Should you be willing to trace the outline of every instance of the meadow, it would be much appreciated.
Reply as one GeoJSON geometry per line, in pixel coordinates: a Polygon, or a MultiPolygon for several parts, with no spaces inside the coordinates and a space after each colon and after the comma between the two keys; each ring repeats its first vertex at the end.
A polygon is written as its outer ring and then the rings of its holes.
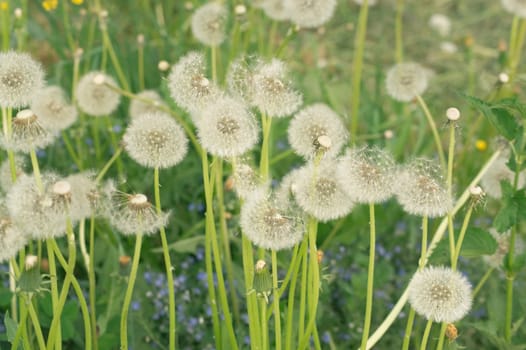
{"type": "Polygon", "coordinates": [[[0,349],[131,349],[301,350],[308,349],[526,349],[526,254],[524,247],[526,220],[526,146],[523,54],[526,37],[526,4],[520,0],[485,1],[481,0],[237,0],[227,1],[111,0],[0,0],[0,104],[2,115],[0,159],[0,349]]]}

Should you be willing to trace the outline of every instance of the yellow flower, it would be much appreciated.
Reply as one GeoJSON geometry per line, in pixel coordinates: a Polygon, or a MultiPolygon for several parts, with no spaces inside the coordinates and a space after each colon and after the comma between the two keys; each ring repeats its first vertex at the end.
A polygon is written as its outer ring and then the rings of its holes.
{"type": "Polygon", "coordinates": [[[486,141],[481,139],[478,139],[475,143],[475,148],[480,151],[484,151],[486,150],[488,146],[486,141]]]}
{"type": "Polygon", "coordinates": [[[84,1],[82,0],[71,0],[72,3],[76,5],[80,5],[83,4],[84,1]]]}
{"type": "Polygon", "coordinates": [[[45,10],[48,11],[54,10],[58,5],[58,0],[46,0],[42,2],[42,5],[45,10]]]}
{"type": "Polygon", "coordinates": [[[7,10],[8,8],[8,2],[6,1],[0,1],[0,10],[7,10]]]}

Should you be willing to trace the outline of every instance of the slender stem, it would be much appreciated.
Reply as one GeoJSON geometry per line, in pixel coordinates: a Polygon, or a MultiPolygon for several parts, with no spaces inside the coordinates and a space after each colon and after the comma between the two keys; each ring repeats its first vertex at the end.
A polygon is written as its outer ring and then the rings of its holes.
{"type": "Polygon", "coordinates": [[[395,25],[395,39],[396,55],[396,59],[397,63],[403,62],[403,33],[402,35],[404,4],[404,0],[397,0],[396,14],[395,25]]]}
{"type": "Polygon", "coordinates": [[[95,259],[95,218],[93,214],[90,219],[89,246],[89,265],[88,270],[89,292],[90,316],[92,333],[93,343],[93,349],[98,350],[98,334],[97,329],[96,306],[96,286],[95,265],[94,261],[95,259]]]}
{"type": "Polygon", "coordinates": [[[445,335],[445,333],[447,329],[447,323],[445,322],[443,322],[441,326],[440,332],[439,339],[436,349],[437,350],[442,350],[444,345],[445,335]]]}
{"type": "Polygon", "coordinates": [[[483,276],[480,280],[476,287],[473,290],[472,294],[472,298],[475,299],[476,296],[480,291],[491,275],[492,273],[495,269],[494,267],[491,267],[483,276]]]}
{"type": "Polygon", "coordinates": [[[260,168],[260,174],[263,180],[263,181],[267,181],[269,177],[269,170],[270,136],[271,130],[272,118],[262,114],[261,118],[263,133],[263,137],[261,149],[260,168]]]}
{"type": "MultiPolygon", "coordinates": [[[[11,350],[18,350],[19,348],[19,344],[22,337],[25,342],[29,341],[28,340],[26,336],[22,336],[22,334],[27,333],[26,330],[27,324],[28,308],[26,307],[21,310],[20,319],[20,321],[16,331],[15,336],[12,342],[11,350]]],[[[24,346],[26,345],[25,343],[24,346]]]]}
{"type": "Polygon", "coordinates": [[[95,180],[98,184],[100,182],[107,172],[112,165],[117,159],[120,155],[122,153],[123,149],[122,147],[119,147],[115,152],[112,157],[108,161],[100,171],[95,180]]]}
{"type": "Polygon", "coordinates": [[[12,12],[9,8],[9,4],[8,2],[6,3],[2,3],[0,10],[0,14],[2,25],[2,51],[8,51],[10,47],[10,27],[11,25],[10,16],[12,12]]]}
{"type": "Polygon", "coordinates": [[[269,349],[268,338],[269,338],[268,329],[268,325],[266,317],[266,311],[267,307],[265,298],[260,298],[261,321],[261,338],[262,350],[266,350],[269,349]]]}
{"type": "Polygon", "coordinates": [[[260,328],[259,311],[257,305],[257,300],[256,293],[254,293],[252,286],[254,275],[254,268],[252,242],[242,233],[242,255],[245,284],[245,288],[247,301],[247,308],[249,319],[249,333],[251,341],[251,349],[260,349],[261,347],[259,333],[260,328]]]}
{"type": "Polygon", "coordinates": [[[456,243],[456,249],[454,253],[454,256],[452,266],[451,266],[453,270],[456,270],[459,256],[460,256],[460,253],[465,234],[467,230],[473,209],[473,205],[471,205],[468,210],[466,214],[460,231],[458,240],[456,243]]]}
{"type": "Polygon", "coordinates": [[[38,345],[38,346],[40,350],[45,349],[45,342],[38,317],[34,307],[32,303],[28,301],[28,307],[29,315],[31,319],[35,333],[38,345]]]}
{"type": "MultiPolygon", "coordinates": [[[[51,285],[51,294],[52,304],[53,310],[58,310],[59,297],[58,294],[58,279],[55,259],[55,255],[53,251],[53,247],[54,239],[50,238],[46,240],[46,244],[48,259],[50,275],[51,285]]],[[[48,337],[48,345],[49,345],[50,339],[54,339],[51,341],[55,341],[55,337],[59,339],[55,348],[61,348],[61,337],[60,316],[57,321],[56,334],[53,338],[49,338],[51,335],[51,329],[48,337]]],[[[47,349],[51,349],[49,346],[47,349]]]]}
{"type": "MultiPolygon", "coordinates": [[[[169,307],[169,349],[172,350],[176,348],[177,341],[176,340],[176,317],[175,294],[173,276],[173,271],[165,229],[162,225],[160,231],[164,261],[165,265],[168,285],[169,307]]],[[[159,169],[157,166],[154,170],[154,185],[156,212],[161,215],[160,189],[159,174],[159,169]]]]}
{"type": "Polygon", "coordinates": [[[62,19],[64,28],[64,32],[65,32],[68,45],[71,52],[75,51],[75,42],[73,38],[73,36],[71,32],[71,25],[69,19],[69,15],[67,5],[68,7],[68,2],[63,0],[62,5],[62,14],[63,18],[62,19]]]}
{"type": "MultiPolygon", "coordinates": [[[[454,160],[455,138],[455,128],[456,122],[452,121],[450,124],[449,147],[448,151],[447,174],[447,178],[446,182],[447,186],[448,194],[452,199],[452,188],[453,170],[454,160]]],[[[455,245],[454,232],[453,219],[453,215],[450,213],[448,213],[448,223],[449,241],[450,253],[451,265],[454,266],[455,252],[456,250],[455,245]]]]}
{"type": "Polygon", "coordinates": [[[432,328],[433,322],[432,320],[428,320],[427,324],[426,325],[421,343],[421,345],[420,349],[422,350],[426,350],[427,348],[427,343],[428,341],[431,328],[432,328]]]}
{"type": "Polygon", "coordinates": [[[293,264],[293,270],[292,274],[290,287],[289,292],[287,308],[286,333],[285,350],[292,350],[292,334],[294,315],[294,311],[295,291],[298,277],[299,273],[299,269],[303,261],[303,256],[305,256],[307,249],[307,241],[308,240],[304,239],[299,248],[297,257],[293,264]]]}
{"type": "Polygon", "coordinates": [[[411,335],[415,317],[415,311],[411,306],[410,309],[408,316],[405,332],[403,340],[402,350],[408,350],[411,338],[411,335]]]}
{"type": "MultiPolygon", "coordinates": [[[[391,326],[403,308],[408,298],[408,289],[406,288],[400,297],[382,323],[370,337],[367,343],[367,349],[370,349],[378,342],[391,326]]],[[[471,182],[457,201],[451,212],[455,215],[470,197],[470,188],[477,185],[482,177],[491,167],[496,160],[500,155],[502,151],[498,150],[494,152],[471,182]]],[[[444,218],[437,229],[429,246],[427,252],[427,256],[430,256],[440,240],[441,240],[447,227],[447,218],[444,218]]]]}
{"type": "MultiPolygon", "coordinates": [[[[302,339],[305,332],[305,324],[306,306],[307,304],[306,299],[307,291],[308,285],[307,287],[308,263],[308,251],[306,246],[302,253],[301,261],[302,265],[300,291],[299,311],[298,330],[298,339],[302,339]]],[[[304,239],[307,241],[308,243],[308,239],[304,239]]]]}
{"type": "Polygon", "coordinates": [[[145,88],[144,66],[144,43],[139,43],[138,48],[138,69],[139,87],[142,92],[145,88]]]}
{"type": "Polygon", "coordinates": [[[67,133],[64,131],[62,131],[61,134],[62,135],[62,139],[71,158],[79,170],[83,169],[82,168],[82,163],[75,151],[72,145],[67,133]]]}
{"type": "Polygon", "coordinates": [[[135,249],[132,264],[125,296],[123,303],[121,314],[120,325],[120,335],[121,349],[128,349],[128,335],[127,331],[128,327],[128,320],[127,322],[129,308],[131,301],[135,282],[138,269],[141,251],[142,241],[143,236],[139,232],[136,237],[135,249]]]}
{"type": "Polygon", "coordinates": [[[40,193],[43,193],[44,189],[42,181],[37,156],[36,157],[36,152],[33,148],[30,152],[30,157],[32,165],[35,182],[40,193]]]}
{"type": "Polygon", "coordinates": [[[417,95],[416,98],[421,107],[422,108],[431,129],[435,142],[441,165],[443,171],[446,171],[447,167],[446,166],[446,162],[444,152],[439,134],[436,125],[427,105],[421,96],[417,95]]]}
{"type": "Polygon", "coordinates": [[[126,76],[123,71],[116,54],[109,35],[105,24],[102,24],[101,27],[102,34],[104,47],[105,47],[109,55],[116,73],[120,83],[124,89],[130,91],[130,87],[127,81],[126,76]]]}
{"type": "Polygon", "coordinates": [[[511,74],[510,80],[514,79],[517,72],[517,68],[520,62],[521,57],[522,53],[522,50],[526,36],[526,20],[520,18],[519,30],[515,44],[514,42],[515,47],[513,55],[510,59],[510,66],[511,74]]]}
{"type": "Polygon", "coordinates": [[[277,254],[275,250],[272,250],[271,254],[272,256],[272,266],[273,288],[273,299],[274,311],[275,333],[275,345],[274,349],[281,350],[282,346],[281,337],[281,325],[280,302],[280,295],[278,285],[278,269],[277,254]]]}
{"type": "Polygon", "coordinates": [[[363,58],[367,26],[368,12],[368,0],[364,0],[362,3],[359,15],[357,29],[355,37],[354,46],[355,51],[354,51],[352,67],[352,79],[351,102],[351,121],[350,128],[351,142],[354,142],[358,128],[358,120],[361,86],[361,80],[363,64],[363,58]]]}
{"type": "Polygon", "coordinates": [[[367,282],[366,307],[364,325],[362,337],[361,348],[362,350],[366,350],[366,346],[371,324],[373,297],[374,270],[375,258],[375,238],[376,234],[375,223],[375,216],[374,203],[369,203],[370,219],[370,241],[369,262],[367,282]]]}
{"type": "Polygon", "coordinates": [[[218,77],[217,76],[217,46],[212,46],[211,49],[211,60],[212,74],[212,78],[214,82],[217,82],[218,77]]]}

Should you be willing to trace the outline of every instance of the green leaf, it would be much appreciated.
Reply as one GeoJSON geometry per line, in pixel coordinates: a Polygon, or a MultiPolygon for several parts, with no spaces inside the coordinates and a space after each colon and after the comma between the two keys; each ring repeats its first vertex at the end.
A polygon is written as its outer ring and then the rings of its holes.
{"type": "Polygon", "coordinates": [[[474,228],[468,228],[462,245],[460,255],[467,258],[471,258],[478,257],[484,255],[489,255],[494,254],[498,246],[497,242],[490,233],[482,229],[472,227],[474,228]]]}
{"type": "MultiPolygon", "coordinates": [[[[197,236],[188,238],[180,240],[169,245],[169,249],[181,253],[194,253],[199,245],[203,245],[205,240],[205,235],[199,235],[197,236]]],[[[162,252],[162,248],[158,248],[151,250],[154,252],[162,252]]]]}
{"type": "Polygon", "coordinates": [[[15,338],[18,326],[16,322],[9,316],[9,312],[7,311],[4,317],[4,323],[6,330],[7,338],[9,342],[13,342],[15,338]]]}
{"type": "Polygon", "coordinates": [[[503,194],[502,202],[502,206],[495,218],[494,223],[495,228],[501,233],[506,231],[516,224],[518,221],[526,219],[526,195],[524,190],[514,191],[511,184],[505,181],[501,181],[501,186],[503,194]]]}

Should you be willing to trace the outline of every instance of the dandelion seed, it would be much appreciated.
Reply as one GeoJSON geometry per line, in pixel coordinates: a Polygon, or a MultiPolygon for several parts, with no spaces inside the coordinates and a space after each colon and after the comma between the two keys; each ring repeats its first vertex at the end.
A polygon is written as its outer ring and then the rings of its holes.
{"type": "Polygon", "coordinates": [[[226,29],[225,28],[227,17],[227,9],[222,5],[217,3],[211,2],[197,8],[192,17],[191,26],[193,35],[202,43],[209,46],[218,46],[224,41],[226,37],[225,33],[226,29]]]}
{"type": "Polygon", "coordinates": [[[472,295],[471,286],[467,279],[458,272],[446,267],[427,267],[415,273],[408,286],[409,296],[409,302],[416,312],[427,319],[436,322],[446,322],[450,323],[455,322],[461,319],[470,311],[472,303],[472,295]]]}
{"type": "Polygon", "coordinates": [[[243,103],[235,99],[228,97],[223,97],[210,105],[202,111],[197,124],[199,141],[210,154],[225,158],[239,156],[251,149],[258,142],[259,136],[259,128],[256,120],[254,116],[243,103]]]}
{"type": "Polygon", "coordinates": [[[286,78],[287,71],[284,62],[277,59],[273,59],[268,63],[262,63],[257,66],[253,75],[253,88],[252,105],[256,106],[261,112],[271,117],[285,117],[295,112],[300,106],[302,102],[302,98],[301,94],[293,89],[290,82],[286,78]]]}
{"type": "Polygon", "coordinates": [[[253,77],[255,66],[259,65],[261,62],[260,58],[256,56],[243,56],[234,60],[229,67],[226,78],[226,82],[229,93],[236,97],[238,97],[251,104],[253,99],[254,91],[254,84],[253,77]]]}
{"type": "Polygon", "coordinates": [[[126,235],[145,234],[154,234],[162,227],[166,226],[168,222],[169,213],[157,213],[155,209],[144,194],[130,194],[114,191],[112,196],[113,200],[113,205],[109,213],[110,224],[116,228],[122,233],[126,235]]]}
{"type": "Polygon", "coordinates": [[[160,107],[165,106],[165,105],[160,96],[156,91],[152,90],[146,90],[136,94],[137,98],[132,99],[130,103],[129,112],[131,118],[133,119],[138,117],[144,114],[153,113],[164,113],[160,107]],[[143,100],[148,100],[153,103],[150,103],[143,100]]]}
{"type": "MultiPolygon", "coordinates": [[[[9,191],[13,184],[11,172],[11,167],[9,159],[5,159],[3,163],[1,164],[0,169],[0,188],[5,192],[9,191]]],[[[24,176],[27,176],[24,171],[25,167],[25,163],[24,159],[20,156],[15,156],[15,171],[17,179],[24,176]]]]}
{"type": "Polygon", "coordinates": [[[501,0],[502,5],[506,11],[510,12],[512,14],[522,18],[526,18],[526,3],[522,0],[501,0]]]}
{"type": "Polygon", "coordinates": [[[93,71],[93,72],[88,73],[81,78],[77,86],[77,100],[79,108],[88,115],[97,116],[95,117],[108,115],[116,110],[120,101],[120,95],[107,86],[106,85],[118,86],[114,79],[100,72],[93,71]]]}
{"type": "Polygon", "coordinates": [[[428,83],[428,79],[427,77],[429,73],[421,66],[415,63],[399,63],[391,68],[387,73],[386,80],[386,84],[387,92],[393,99],[404,102],[410,101],[418,95],[420,95],[427,89],[428,83]]]}
{"type": "Polygon", "coordinates": [[[452,199],[447,190],[440,169],[433,162],[423,159],[417,159],[404,167],[398,172],[396,180],[395,193],[399,203],[400,203],[405,211],[411,214],[430,217],[437,217],[444,216],[452,208],[452,199]]]}
{"type": "Polygon", "coordinates": [[[45,128],[54,131],[59,131],[64,130],[71,126],[77,119],[78,113],[75,107],[67,102],[64,91],[63,89],[57,86],[48,86],[36,92],[35,96],[33,98],[30,106],[32,111],[37,115],[40,123],[45,128]]]}
{"type": "Polygon", "coordinates": [[[337,4],[337,0],[286,0],[285,2],[291,21],[300,27],[311,28],[318,27],[329,21],[332,17],[337,4]]]}
{"type": "Polygon", "coordinates": [[[291,146],[296,153],[309,160],[320,152],[330,157],[337,155],[348,139],[348,133],[342,119],[330,108],[324,104],[319,103],[307,107],[298,112],[290,122],[288,130],[288,139],[291,146]],[[325,146],[320,143],[320,140],[326,143],[325,146]]]}
{"type": "Polygon", "coordinates": [[[42,175],[43,192],[36,185],[33,176],[27,176],[19,178],[8,193],[6,199],[6,205],[13,221],[20,229],[20,230],[33,239],[45,239],[53,237],[59,237],[65,234],[65,226],[67,215],[66,201],[64,197],[54,192],[53,187],[59,179],[56,175],[46,173],[42,175]]]}
{"type": "MultiPolygon", "coordinates": [[[[514,182],[515,173],[508,168],[507,164],[510,152],[506,151],[494,161],[490,168],[486,172],[481,179],[481,184],[483,189],[490,197],[498,199],[502,197],[501,184],[501,180],[510,183],[514,182]]],[[[523,188],[526,182],[526,172],[524,170],[520,172],[518,180],[518,188],[523,188]]]]}
{"type": "Polygon", "coordinates": [[[169,116],[165,114],[155,113],[149,113],[133,119],[131,123],[126,130],[123,139],[125,145],[125,149],[132,159],[143,166],[153,168],[167,168],[176,165],[183,159],[187,152],[188,144],[188,140],[181,126],[169,116]]]}
{"type": "Polygon", "coordinates": [[[360,203],[380,203],[389,199],[392,195],[394,190],[395,172],[395,163],[392,157],[387,151],[376,148],[363,147],[365,148],[354,148],[347,151],[344,157],[340,158],[337,171],[337,177],[349,197],[354,201],[360,203]]]}
{"type": "Polygon", "coordinates": [[[15,257],[19,250],[23,248],[27,242],[27,238],[18,228],[13,222],[8,212],[3,199],[0,199],[0,263],[8,260],[15,257]]]}
{"type": "Polygon", "coordinates": [[[31,151],[39,148],[43,148],[52,143],[55,138],[40,125],[39,119],[29,108],[18,112],[16,116],[12,121],[12,135],[3,136],[2,141],[4,148],[25,153],[29,153],[31,151]]]}
{"type": "Polygon", "coordinates": [[[260,189],[251,193],[247,198],[241,209],[241,215],[240,224],[243,231],[247,238],[257,246],[266,249],[279,250],[291,248],[302,240],[305,232],[305,227],[303,218],[300,212],[296,210],[288,203],[279,203],[266,191],[260,189]]]}
{"type": "Polygon", "coordinates": [[[176,65],[174,65],[168,78],[168,86],[170,90],[171,96],[180,107],[190,112],[193,117],[210,103],[214,101],[222,95],[219,88],[205,76],[205,62],[204,57],[201,53],[195,52],[190,52],[181,58],[176,65]]]}
{"type": "Polygon", "coordinates": [[[311,162],[302,168],[297,173],[297,177],[292,188],[296,201],[302,209],[320,221],[324,222],[342,217],[346,215],[352,210],[354,203],[344,191],[341,185],[336,178],[337,164],[335,160],[329,159],[324,159],[318,164],[311,162]]]}
{"type": "Polygon", "coordinates": [[[11,51],[0,53],[0,106],[5,107],[20,108],[28,105],[34,93],[44,85],[44,73],[41,65],[25,53],[11,51]]]}

